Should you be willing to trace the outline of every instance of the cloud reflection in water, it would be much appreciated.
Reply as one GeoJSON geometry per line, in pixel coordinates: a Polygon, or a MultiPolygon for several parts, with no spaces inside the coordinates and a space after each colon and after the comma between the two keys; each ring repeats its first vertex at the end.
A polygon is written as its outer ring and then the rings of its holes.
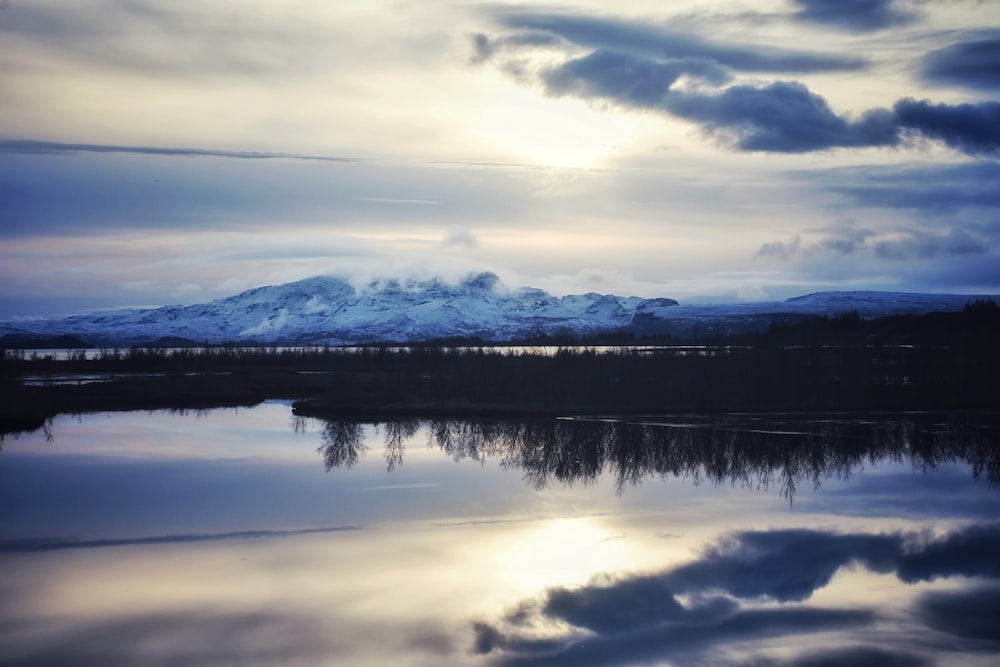
{"type": "MultiPolygon", "coordinates": [[[[640,664],[653,659],[668,660],[683,655],[700,659],[726,644],[867,626],[891,620],[876,609],[829,609],[796,604],[769,606],[762,602],[802,603],[828,584],[840,568],[862,567],[881,573],[894,573],[902,582],[912,583],[960,574],[967,577],[992,579],[1000,576],[995,554],[1000,552],[1000,523],[973,525],[936,539],[923,534],[845,534],[806,530],[753,531],[737,533],[707,547],[698,560],[655,574],[599,577],[581,588],[550,588],[537,599],[525,601],[498,620],[473,622],[475,653],[497,654],[502,665],[611,665],[640,664]]],[[[974,579],[959,591],[932,591],[919,597],[908,621],[951,636],[978,640],[970,652],[986,654],[1000,653],[1000,627],[995,623],[1000,607],[997,584],[974,579]]],[[[787,663],[798,665],[854,664],[922,665],[931,663],[900,648],[861,646],[787,663]]],[[[934,649],[949,652],[952,643],[947,637],[926,639],[934,649]]],[[[766,661],[745,664],[785,664],[766,661]]]]}
{"type": "Polygon", "coordinates": [[[996,663],[1000,536],[997,431],[989,416],[910,415],[899,417],[714,415],[632,419],[491,421],[409,420],[378,424],[339,421],[288,429],[288,407],[271,405],[233,415],[116,415],[57,424],[54,443],[14,441],[0,453],[1,497],[11,511],[0,519],[0,534],[9,548],[0,551],[0,640],[7,664],[376,665],[596,665],[669,664],[762,667],[981,665],[996,663]]]}

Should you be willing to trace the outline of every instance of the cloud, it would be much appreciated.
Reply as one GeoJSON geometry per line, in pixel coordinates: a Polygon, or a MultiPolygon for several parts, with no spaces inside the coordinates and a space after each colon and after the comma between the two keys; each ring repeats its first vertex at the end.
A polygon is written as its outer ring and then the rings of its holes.
{"type": "Polygon", "coordinates": [[[862,32],[869,32],[912,23],[918,18],[918,14],[898,0],[793,0],[800,9],[793,15],[796,20],[813,23],[817,23],[841,29],[862,32]]]}
{"type": "MultiPolygon", "coordinates": [[[[538,81],[548,95],[610,101],[626,108],[656,111],[698,123],[707,133],[744,152],[802,153],[840,148],[895,147],[922,139],[938,141],[971,156],[995,155],[1000,149],[1000,102],[936,104],[904,97],[891,108],[872,108],[854,116],[836,113],[824,98],[799,81],[775,81],[765,84],[738,84],[720,88],[732,81],[734,72],[771,72],[794,73],[859,69],[865,66],[861,60],[754,47],[714,44],[690,33],[674,32],[665,27],[608,19],[547,13],[513,12],[500,14],[501,23],[509,29],[529,31],[492,39],[480,34],[473,39],[478,61],[492,57],[502,44],[507,51],[517,47],[554,46],[567,57],[560,63],[535,66],[524,60],[499,66],[523,82],[538,81]],[[546,32],[559,38],[544,40],[538,37],[546,32]]],[[[911,16],[890,2],[856,1],[844,3],[803,0],[800,16],[867,29],[891,26],[911,16]]],[[[995,46],[990,40],[963,45],[928,56],[928,76],[966,76],[982,83],[996,77],[995,46]],[[982,62],[982,67],[964,75],[963,62],[982,62]]]]}
{"type": "Polygon", "coordinates": [[[799,255],[806,256],[852,255],[867,248],[867,242],[877,233],[869,229],[849,227],[832,227],[820,231],[829,234],[810,244],[804,244],[800,235],[795,235],[786,242],[778,241],[764,243],[755,254],[753,258],[771,258],[783,260],[787,260],[799,255]]]}
{"type": "Polygon", "coordinates": [[[309,155],[303,154],[275,152],[235,151],[208,149],[144,146],[131,146],[96,144],[66,143],[18,139],[0,140],[0,153],[39,155],[67,153],[112,153],[196,157],[219,157],[241,159],[287,159],[353,163],[367,161],[361,158],[336,156],[309,155]]]}
{"type": "Polygon", "coordinates": [[[512,11],[499,13],[500,23],[510,29],[550,33],[579,46],[597,50],[612,50],[652,58],[665,58],[674,60],[699,59],[715,61],[721,66],[743,72],[779,72],[798,73],[855,70],[866,68],[866,61],[859,57],[780,49],[775,47],[714,43],[687,32],[670,29],[668,25],[661,26],[613,19],[539,12],[512,11]]]}
{"type": "Polygon", "coordinates": [[[288,320],[288,308],[281,308],[274,314],[265,318],[256,325],[239,332],[239,336],[244,337],[274,334],[284,328],[288,320]]]}
{"type": "Polygon", "coordinates": [[[854,121],[834,113],[823,97],[812,92],[799,82],[776,82],[764,87],[745,85],[732,86],[715,95],[708,94],[679,92],[666,99],[664,108],[675,115],[698,122],[712,133],[734,139],[735,146],[744,151],[761,151],[795,153],[843,147],[895,146],[901,141],[892,114],[884,109],[870,110],[854,121]]]}
{"type": "Polygon", "coordinates": [[[1000,243],[1000,224],[963,222],[964,214],[957,214],[951,219],[930,218],[924,224],[933,225],[936,229],[922,229],[919,223],[890,221],[878,224],[869,229],[857,228],[819,230],[811,233],[770,240],[760,245],[751,257],[755,262],[808,276],[817,283],[842,280],[857,281],[867,289],[872,289],[871,280],[881,282],[881,289],[897,291],[948,291],[961,294],[994,293],[1000,283],[1000,264],[997,260],[1000,243]],[[890,282],[885,276],[893,276],[890,282]]]}
{"type": "Polygon", "coordinates": [[[987,253],[989,249],[981,242],[962,230],[953,230],[945,234],[931,234],[915,231],[908,232],[903,238],[879,241],[874,244],[874,252],[879,257],[885,259],[931,258],[941,256],[959,256],[987,253]]]}
{"type": "Polygon", "coordinates": [[[962,256],[989,252],[989,248],[979,239],[959,228],[940,233],[931,233],[918,230],[889,230],[881,234],[869,229],[832,229],[833,234],[808,244],[803,243],[801,235],[794,235],[787,241],[774,241],[763,243],[754,255],[755,259],[761,258],[785,261],[797,258],[837,255],[851,255],[863,252],[873,254],[881,259],[896,260],[917,258],[926,259],[943,256],[962,256]]]}
{"type": "Polygon", "coordinates": [[[479,241],[475,234],[470,230],[458,227],[448,229],[440,244],[446,247],[457,247],[474,248],[479,245],[479,241]]]}
{"type": "Polygon", "coordinates": [[[1000,180],[1000,163],[982,161],[967,164],[900,167],[862,167],[839,170],[816,172],[821,181],[821,187],[848,198],[859,206],[915,210],[922,213],[948,214],[968,209],[1000,209],[1000,188],[995,187],[1000,180]]]}
{"type": "Polygon", "coordinates": [[[997,155],[1000,151],[1000,102],[987,102],[955,105],[939,104],[935,105],[926,100],[920,101],[910,98],[906,98],[897,102],[893,108],[900,128],[913,130],[926,138],[938,140],[957,150],[970,155],[997,155]]]}
{"type": "Polygon", "coordinates": [[[819,243],[819,247],[830,252],[843,255],[849,255],[854,253],[863,247],[866,237],[863,233],[855,235],[846,235],[838,237],[830,237],[822,239],[819,243]]]}
{"type": "Polygon", "coordinates": [[[540,638],[520,636],[515,633],[508,633],[488,623],[476,621],[471,625],[474,634],[473,653],[483,655],[499,651],[530,654],[545,654],[556,653],[564,649],[567,642],[565,638],[540,638]]]}
{"type": "Polygon", "coordinates": [[[637,58],[622,52],[601,49],[581,58],[572,60],[542,73],[541,77],[548,93],[554,95],[574,95],[580,97],[606,97],[631,106],[653,108],[659,107],[670,92],[670,87],[683,76],[695,77],[717,85],[730,80],[730,73],[715,61],[701,58],[691,58],[663,61],[659,61],[637,58]]]}
{"type": "Polygon", "coordinates": [[[921,62],[920,75],[927,82],[941,85],[961,87],[988,92],[1000,91],[1000,32],[991,31],[981,38],[960,42],[926,54],[921,62]]]}
{"type": "Polygon", "coordinates": [[[684,74],[716,84],[726,81],[726,73],[708,61],[694,60],[660,62],[639,58],[624,53],[598,51],[543,72],[540,76],[548,94],[609,99],[626,107],[657,110],[698,123],[710,133],[743,151],[801,153],[837,148],[894,147],[903,143],[902,131],[908,131],[915,136],[940,141],[968,155],[991,155],[1000,150],[1000,102],[951,105],[904,99],[897,102],[892,110],[875,108],[853,119],[835,113],[824,98],[798,82],[778,81],[765,86],[734,85],[715,93],[677,89],[674,85],[684,74]]]}
{"type": "Polygon", "coordinates": [[[481,63],[487,61],[497,53],[512,47],[516,48],[525,47],[545,47],[565,45],[565,40],[551,33],[543,32],[526,31],[515,34],[493,38],[481,33],[477,33],[472,36],[472,41],[474,52],[472,63],[481,63]]]}
{"type": "Polygon", "coordinates": [[[791,257],[797,253],[801,246],[801,236],[795,234],[788,242],[778,241],[767,242],[763,244],[754,255],[755,258],[761,257],[785,260],[791,257]]]}
{"type": "Polygon", "coordinates": [[[262,6],[255,12],[242,15],[175,3],[170,5],[146,0],[92,0],[69,6],[59,2],[19,2],[11,6],[0,29],[21,47],[16,52],[36,57],[15,59],[8,54],[0,54],[0,63],[10,68],[44,71],[37,63],[39,55],[52,63],[61,61],[95,66],[101,70],[150,77],[166,77],[198,82],[208,79],[221,82],[229,78],[297,78],[316,73],[338,53],[340,44],[351,40],[353,34],[316,12],[311,21],[302,20],[301,13],[274,11],[262,6]]]}
{"type": "Polygon", "coordinates": [[[673,86],[684,75],[715,84],[723,83],[729,79],[726,71],[710,60],[691,58],[680,60],[658,61],[621,52],[600,50],[539,73],[547,94],[608,99],[627,107],[656,110],[696,122],[712,134],[728,139],[742,150],[799,153],[836,147],[895,146],[901,139],[892,112],[881,109],[869,111],[856,120],[850,120],[834,113],[823,98],[798,82],[776,82],[766,86],[735,85],[716,93],[681,90],[673,86]]]}

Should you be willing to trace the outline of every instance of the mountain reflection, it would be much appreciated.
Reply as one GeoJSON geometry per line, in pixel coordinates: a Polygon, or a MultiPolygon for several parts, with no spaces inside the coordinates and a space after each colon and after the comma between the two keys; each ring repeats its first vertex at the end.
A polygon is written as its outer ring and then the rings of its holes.
{"type": "MultiPolygon", "coordinates": [[[[504,468],[524,471],[525,479],[538,490],[557,483],[590,483],[606,472],[614,476],[617,493],[650,477],[673,477],[746,487],[777,488],[790,502],[802,483],[818,487],[825,477],[849,478],[852,473],[882,461],[910,462],[916,470],[930,471],[950,462],[967,462],[976,478],[985,476],[991,485],[1000,484],[1000,442],[997,415],[961,415],[917,414],[905,416],[804,415],[696,415],[631,419],[463,420],[439,419],[406,419],[375,422],[376,430],[384,435],[384,455],[389,471],[403,463],[406,443],[424,427],[430,447],[438,448],[455,460],[497,460],[504,468]]],[[[327,469],[354,466],[366,452],[363,422],[324,420],[320,450],[327,469]]]]}

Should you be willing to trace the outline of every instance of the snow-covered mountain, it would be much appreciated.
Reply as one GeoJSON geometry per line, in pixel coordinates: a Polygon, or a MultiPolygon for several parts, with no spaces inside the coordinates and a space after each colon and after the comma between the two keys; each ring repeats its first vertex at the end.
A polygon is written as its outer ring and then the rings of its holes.
{"type": "Polygon", "coordinates": [[[670,333],[681,336],[709,332],[724,333],[764,328],[777,319],[790,320],[816,315],[832,315],[854,311],[867,318],[898,314],[959,310],[976,296],[912,294],[881,292],[829,292],[812,294],[779,302],[680,306],[674,299],[626,297],[593,293],[556,297],[536,288],[507,289],[493,273],[481,273],[456,284],[439,281],[378,281],[359,289],[336,277],[316,277],[282,285],[262,287],[203,304],[145,309],[116,310],[58,319],[0,323],[0,335],[7,341],[37,337],[72,336],[94,345],[134,345],[173,337],[208,343],[350,344],[377,341],[408,342],[438,338],[471,337],[500,341],[542,334],[584,334],[623,329],[641,333],[670,333]]]}

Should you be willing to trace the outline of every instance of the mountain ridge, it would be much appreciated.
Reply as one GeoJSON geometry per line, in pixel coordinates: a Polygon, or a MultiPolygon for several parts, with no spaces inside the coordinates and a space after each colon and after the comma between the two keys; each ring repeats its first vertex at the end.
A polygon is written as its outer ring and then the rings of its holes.
{"type": "Polygon", "coordinates": [[[135,345],[171,337],[207,343],[340,345],[379,342],[403,343],[452,338],[475,338],[498,342],[542,336],[567,335],[579,337],[612,331],[626,331],[640,336],[670,334],[681,338],[707,334],[728,334],[765,329],[776,321],[789,322],[806,318],[856,312],[863,318],[959,310],[982,295],[944,295],[898,292],[852,291],[818,292],[773,302],[683,305],[666,297],[641,298],[592,292],[557,297],[534,287],[507,288],[495,273],[481,272],[454,283],[438,279],[384,279],[356,288],[343,278],[316,276],[285,284],[263,286],[201,304],[164,306],[159,308],[104,311],[60,318],[0,323],[0,344],[36,337],[71,336],[93,345],[135,345]]]}

